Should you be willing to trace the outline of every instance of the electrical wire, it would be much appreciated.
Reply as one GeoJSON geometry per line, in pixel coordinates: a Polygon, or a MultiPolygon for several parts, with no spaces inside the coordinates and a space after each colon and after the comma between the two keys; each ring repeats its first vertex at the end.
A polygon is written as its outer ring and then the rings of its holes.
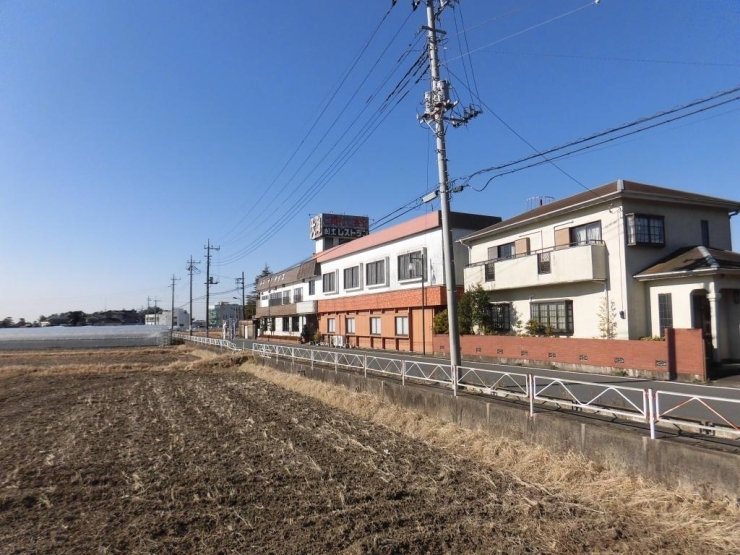
{"type": "MultiPolygon", "coordinates": [[[[268,204],[276,204],[280,197],[303,169],[317,151],[345,113],[388,50],[409,20],[410,14],[399,27],[395,34],[378,57],[344,106],[324,133],[291,176],[268,204]]],[[[252,221],[236,236],[229,240],[226,244],[232,244],[250,234],[253,230],[263,226],[266,221],[279,210],[280,206],[279,204],[270,212],[263,212],[257,219],[252,221]]],[[[318,167],[331,153],[336,146],[336,141],[320,161],[314,165],[313,170],[286,195],[286,200],[292,197],[318,167]]],[[[347,133],[360,117],[358,116],[353,121],[342,136],[347,133]]],[[[253,205],[259,206],[262,197],[253,205]]],[[[360,115],[367,109],[367,102],[360,115]]],[[[315,124],[319,121],[317,117],[315,124]]],[[[314,130],[315,125],[310,129],[314,130]]]]}
{"type": "MultiPolygon", "coordinates": [[[[225,240],[232,232],[244,222],[254,209],[259,204],[270,189],[277,181],[298,153],[323,117],[325,113],[367,50],[383,24],[386,20],[395,4],[395,2],[385,13],[355,57],[350,63],[341,76],[337,84],[331,89],[327,100],[322,101],[323,107],[293,152],[267,187],[265,187],[262,194],[256,202],[252,203],[251,207],[234,226],[223,236],[221,240],[225,240]]],[[[241,206],[243,210],[247,203],[241,206]]]]}
{"type": "MultiPolygon", "coordinates": [[[[550,161],[570,157],[576,153],[582,152],[593,148],[602,144],[609,143],[625,137],[633,135],[683,119],[690,116],[723,106],[736,101],[740,100],[740,94],[739,96],[722,101],[710,106],[699,108],[689,113],[676,116],[667,120],[658,122],[645,127],[627,132],[615,137],[610,137],[591,145],[586,145],[576,149],[553,157],[549,159],[541,160],[531,164],[499,173],[491,177],[482,188],[470,187],[477,192],[483,192],[493,179],[541,165],[550,161]]],[[[500,165],[499,168],[508,167],[511,163],[500,165]]],[[[475,172],[475,175],[479,175],[485,171],[475,172]]],[[[530,159],[536,157],[537,155],[530,157],[530,159]]],[[[488,169],[486,172],[492,170],[488,169]]]]}

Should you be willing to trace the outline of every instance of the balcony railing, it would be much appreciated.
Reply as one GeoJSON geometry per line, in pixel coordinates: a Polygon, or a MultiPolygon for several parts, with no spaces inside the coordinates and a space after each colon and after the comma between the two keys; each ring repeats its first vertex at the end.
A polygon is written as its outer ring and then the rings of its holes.
{"type": "Polygon", "coordinates": [[[541,249],[515,255],[501,259],[492,259],[470,264],[465,269],[465,286],[479,283],[489,290],[516,288],[548,284],[600,280],[607,279],[607,256],[606,247],[603,241],[590,241],[583,243],[573,243],[568,245],[541,249]]]}

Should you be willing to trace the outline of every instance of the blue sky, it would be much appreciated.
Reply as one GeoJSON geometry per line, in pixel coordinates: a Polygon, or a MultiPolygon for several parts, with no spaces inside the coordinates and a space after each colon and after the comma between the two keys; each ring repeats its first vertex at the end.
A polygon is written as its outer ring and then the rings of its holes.
{"type": "MultiPolygon", "coordinates": [[[[205,245],[208,240],[222,248],[213,254],[216,300],[231,300],[236,278],[244,272],[249,283],[267,263],[275,271],[308,257],[314,250],[307,233],[310,214],[326,212],[366,215],[376,221],[437,185],[432,133],[415,120],[429,79],[409,83],[381,110],[383,103],[421,54],[424,9],[412,12],[409,0],[365,2],[246,1],[0,0],[0,233],[3,262],[0,273],[0,316],[29,319],[73,309],[139,308],[155,297],[169,307],[171,276],[178,276],[175,305],[188,305],[187,259],[202,260],[193,288],[195,298],[205,295],[205,245]]],[[[598,4],[582,0],[487,1],[462,0],[455,9],[445,9],[440,27],[447,31],[442,68],[461,104],[479,103],[484,111],[466,127],[448,130],[449,176],[456,178],[533,153],[501,120],[540,151],[737,86],[740,80],[740,3],[733,0],[603,0],[598,4]]],[[[545,195],[560,198],[621,178],[740,200],[740,101],[731,103],[557,162],[566,174],[547,164],[495,179],[480,193],[489,175],[479,177],[453,198],[452,209],[510,217],[525,210],[527,197],[545,195]]],[[[740,215],[732,220],[734,248],[740,250],[740,215]]],[[[437,206],[427,205],[402,216],[407,219],[437,206]]],[[[204,316],[204,300],[197,300],[195,317],[204,316]]]]}

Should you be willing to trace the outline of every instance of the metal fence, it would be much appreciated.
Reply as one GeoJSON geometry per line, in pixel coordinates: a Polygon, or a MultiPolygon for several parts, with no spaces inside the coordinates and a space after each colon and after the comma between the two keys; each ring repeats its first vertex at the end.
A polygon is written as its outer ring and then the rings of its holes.
{"type": "MultiPolygon", "coordinates": [[[[449,387],[457,394],[460,389],[475,393],[507,398],[528,403],[531,417],[541,408],[547,406],[631,420],[646,424],[653,440],[657,437],[656,425],[670,426],[681,431],[740,439],[740,400],[641,388],[621,385],[542,376],[531,373],[521,373],[470,366],[451,367],[448,363],[374,355],[370,353],[356,353],[349,350],[330,350],[272,344],[254,343],[251,350],[256,357],[283,359],[321,366],[362,372],[364,376],[377,375],[399,379],[404,385],[408,382],[449,387]]],[[[175,334],[178,338],[219,346],[233,350],[241,350],[229,341],[175,334]]]]}

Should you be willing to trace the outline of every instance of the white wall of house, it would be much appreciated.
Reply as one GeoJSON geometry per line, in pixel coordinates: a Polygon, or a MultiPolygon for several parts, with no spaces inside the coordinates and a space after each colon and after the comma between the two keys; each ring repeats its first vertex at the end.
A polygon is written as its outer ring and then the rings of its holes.
{"type": "MultiPolygon", "coordinates": [[[[399,256],[420,251],[425,252],[427,285],[445,285],[443,258],[442,233],[439,228],[420,234],[352,253],[340,258],[321,263],[322,275],[334,272],[336,286],[334,292],[324,292],[322,277],[317,278],[315,299],[320,300],[334,298],[338,296],[353,296],[407,289],[419,288],[420,281],[418,277],[407,279],[399,279],[399,256]],[[385,260],[385,283],[378,285],[367,285],[366,265],[380,260],[385,260]],[[350,289],[344,287],[344,269],[359,266],[359,287],[350,289]]],[[[462,285],[463,269],[467,261],[467,250],[457,248],[459,260],[456,265],[459,275],[458,284],[462,285]]],[[[458,232],[458,237],[463,236],[465,232],[458,232]]]]}
{"type": "MultiPolygon", "coordinates": [[[[145,325],[159,325],[169,327],[172,325],[172,312],[169,310],[165,310],[159,314],[149,314],[145,315],[145,325]]],[[[187,329],[189,322],[188,312],[181,308],[175,308],[174,317],[175,315],[175,322],[174,327],[177,329],[187,329]]]]}

